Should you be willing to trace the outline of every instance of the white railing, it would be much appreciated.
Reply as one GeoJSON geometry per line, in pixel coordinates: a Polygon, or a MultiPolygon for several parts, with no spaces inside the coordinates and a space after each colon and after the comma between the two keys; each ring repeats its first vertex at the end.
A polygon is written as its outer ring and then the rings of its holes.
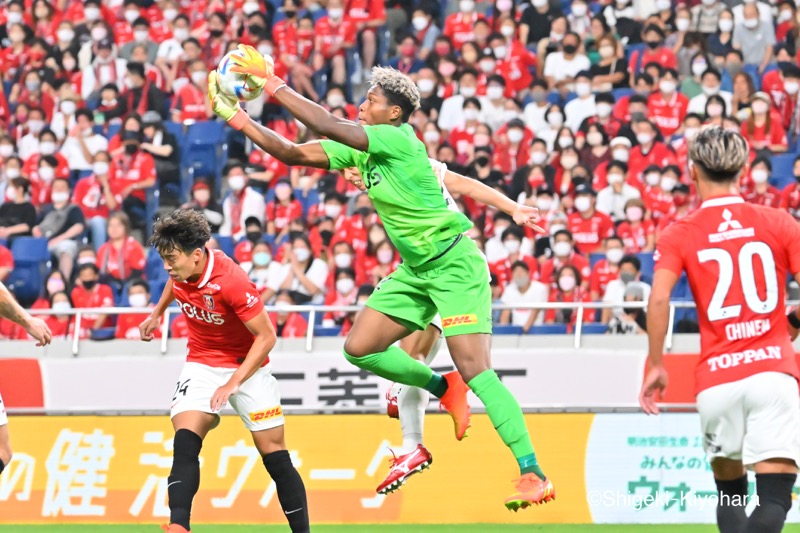
{"type": "MultiPolygon", "coordinates": [[[[548,310],[577,309],[576,323],[574,329],[574,348],[581,348],[585,310],[616,309],[622,307],[617,303],[591,302],[548,302],[530,304],[524,303],[511,305],[499,304],[492,304],[492,310],[548,310]]],[[[28,310],[34,316],[57,315],[75,315],[74,332],[72,340],[72,352],[75,357],[79,354],[81,321],[84,315],[148,314],[148,309],[124,307],[112,307],[108,308],[95,308],[73,309],[66,311],[58,311],[38,309],[28,310]]],[[[305,340],[305,351],[312,351],[314,335],[314,326],[318,313],[337,312],[358,312],[363,306],[298,305],[285,307],[265,306],[267,312],[295,312],[308,313],[308,327],[305,340]]],[[[665,349],[671,350],[673,342],[675,310],[679,308],[694,308],[696,303],[689,301],[676,301],[670,303],[668,328],[665,349]]],[[[162,354],[166,354],[168,347],[170,316],[181,311],[176,307],[169,307],[164,314],[160,349],[162,354]]],[[[647,302],[624,302],[624,308],[646,308],[647,302]]],[[[787,302],[787,305],[797,305],[799,302],[787,302]]]]}

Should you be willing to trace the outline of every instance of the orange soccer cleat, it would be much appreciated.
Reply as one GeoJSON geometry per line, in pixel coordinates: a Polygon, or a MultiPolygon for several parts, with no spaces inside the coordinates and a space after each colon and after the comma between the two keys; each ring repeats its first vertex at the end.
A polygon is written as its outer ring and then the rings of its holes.
{"type": "Polygon", "coordinates": [[[185,529],[184,527],[178,524],[170,523],[172,524],[164,524],[161,526],[162,530],[168,533],[190,533],[190,530],[185,529]]]}
{"type": "Polygon", "coordinates": [[[399,457],[395,455],[392,461],[392,466],[389,473],[383,482],[377,487],[376,492],[380,494],[386,494],[391,493],[399,489],[406,481],[410,476],[423,470],[429,468],[432,462],[432,456],[424,446],[420,444],[411,452],[399,457]]]}
{"type": "Polygon", "coordinates": [[[467,398],[467,393],[470,389],[456,370],[443,375],[448,384],[448,388],[444,395],[440,398],[440,409],[444,408],[452,416],[455,426],[455,435],[457,440],[463,440],[467,435],[467,431],[470,426],[470,409],[467,398]]]}
{"type": "Polygon", "coordinates": [[[516,488],[517,492],[505,500],[505,506],[510,510],[517,511],[520,509],[524,509],[530,506],[548,502],[555,499],[555,490],[549,478],[543,481],[534,473],[526,473],[521,476],[516,484],[516,488]]]}

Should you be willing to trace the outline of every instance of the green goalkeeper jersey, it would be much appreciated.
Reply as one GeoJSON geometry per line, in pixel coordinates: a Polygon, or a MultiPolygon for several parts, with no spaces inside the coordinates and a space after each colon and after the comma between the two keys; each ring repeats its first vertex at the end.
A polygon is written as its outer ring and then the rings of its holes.
{"type": "Polygon", "coordinates": [[[332,140],[322,140],[321,144],[329,159],[331,169],[358,168],[371,199],[389,237],[399,252],[404,262],[413,267],[418,266],[440,254],[456,236],[472,227],[470,220],[461,213],[448,209],[439,183],[432,169],[424,145],[418,138],[410,125],[404,124],[399,127],[388,125],[364,126],[369,142],[368,150],[363,152],[332,140]]]}

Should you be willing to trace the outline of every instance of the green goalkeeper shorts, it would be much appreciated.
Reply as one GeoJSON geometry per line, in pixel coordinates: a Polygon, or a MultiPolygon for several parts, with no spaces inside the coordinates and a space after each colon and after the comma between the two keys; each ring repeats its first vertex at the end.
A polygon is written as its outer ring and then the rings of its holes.
{"type": "Polygon", "coordinates": [[[417,267],[410,267],[405,263],[401,263],[397,270],[380,282],[366,303],[367,306],[393,318],[412,330],[425,329],[437,313],[441,314],[444,336],[478,333],[492,333],[491,296],[488,267],[485,258],[471,239],[460,236],[459,241],[443,255],[417,267]]]}

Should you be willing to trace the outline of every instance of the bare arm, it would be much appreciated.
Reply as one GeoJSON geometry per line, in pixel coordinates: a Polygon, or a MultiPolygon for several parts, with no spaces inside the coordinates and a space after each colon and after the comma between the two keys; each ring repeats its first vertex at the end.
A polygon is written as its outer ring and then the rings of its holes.
{"type": "Polygon", "coordinates": [[[238,391],[239,387],[259,369],[274,346],[276,341],[276,334],[265,310],[257,315],[244,323],[247,328],[254,336],[253,344],[244,360],[225,385],[218,388],[211,400],[211,408],[215,411],[221,410],[227,402],[230,396],[238,391]]]}
{"type": "Polygon", "coordinates": [[[296,144],[286,139],[267,128],[250,119],[241,130],[249,138],[262,149],[275,157],[283,163],[292,166],[298,165],[316,168],[329,169],[330,163],[327,155],[318,141],[301,144],[296,144]]]}
{"type": "Polygon", "coordinates": [[[50,343],[52,335],[48,327],[44,321],[38,318],[33,317],[18,304],[14,297],[8,290],[4,284],[0,282],[0,316],[21,325],[26,331],[26,332],[37,340],[37,346],[43,346],[50,343]]]}
{"type": "Polygon", "coordinates": [[[670,300],[671,292],[678,280],[677,276],[671,271],[664,269],[659,269],[655,273],[647,310],[648,354],[648,362],[650,366],[661,366],[663,359],[664,342],[668,329],[670,300]]]}

